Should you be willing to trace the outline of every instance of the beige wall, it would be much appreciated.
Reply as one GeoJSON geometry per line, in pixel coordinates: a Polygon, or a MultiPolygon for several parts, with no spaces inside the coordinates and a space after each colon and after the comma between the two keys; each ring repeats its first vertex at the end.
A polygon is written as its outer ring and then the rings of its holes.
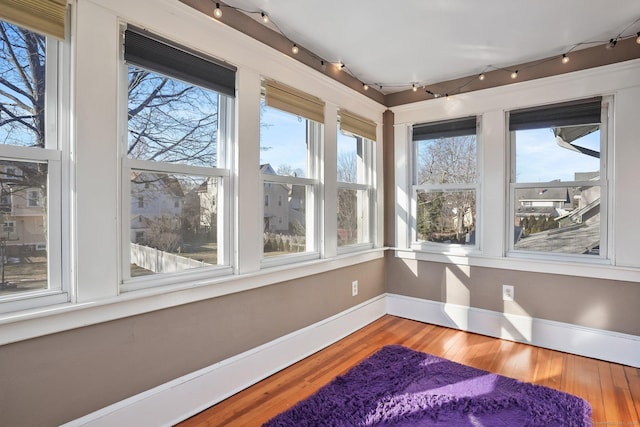
{"type": "Polygon", "coordinates": [[[384,259],[248,291],[59,333],[0,347],[0,426],[34,426],[57,425],[79,417],[113,403],[320,321],[369,299],[384,293],[384,259]],[[359,280],[359,295],[351,297],[351,280],[359,280]]]}
{"type": "Polygon", "coordinates": [[[507,313],[528,316],[640,336],[640,311],[637,307],[640,300],[640,286],[634,282],[630,282],[480,267],[401,259],[387,256],[386,273],[387,292],[395,294],[507,313]],[[502,301],[502,284],[514,285],[515,302],[502,301]]]}

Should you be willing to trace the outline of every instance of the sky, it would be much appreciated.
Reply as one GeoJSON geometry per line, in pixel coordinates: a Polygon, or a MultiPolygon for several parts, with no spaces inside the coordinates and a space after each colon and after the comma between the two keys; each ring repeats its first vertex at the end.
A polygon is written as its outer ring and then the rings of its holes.
{"type": "MultiPolygon", "coordinates": [[[[600,170],[599,159],[567,149],[559,147],[556,143],[556,138],[550,128],[521,131],[517,131],[516,164],[516,182],[546,182],[559,179],[563,181],[573,181],[575,172],[592,172],[600,170]]],[[[600,132],[596,131],[573,142],[576,145],[600,152],[600,132]]]]}
{"type": "MultiPolygon", "coordinates": [[[[272,108],[263,106],[261,112],[261,139],[260,164],[270,163],[275,171],[282,165],[289,165],[294,169],[306,170],[307,155],[306,150],[306,120],[285,112],[272,108]]],[[[340,154],[355,150],[354,138],[338,133],[338,159],[340,154]]]]}
{"type": "MultiPolygon", "coordinates": [[[[521,131],[517,131],[516,166],[517,182],[546,182],[556,180],[573,181],[575,172],[590,172],[599,170],[599,159],[559,147],[551,128],[521,131]]],[[[262,107],[261,147],[269,149],[262,149],[260,155],[260,164],[269,163],[276,170],[282,165],[290,165],[294,169],[306,170],[306,133],[305,120],[288,113],[269,107],[262,107]]],[[[600,132],[596,131],[572,143],[600,152],[600,132]]],[[[353,149],[349,143],[352,138],[338,133],[338,155],[353,149]]]]}

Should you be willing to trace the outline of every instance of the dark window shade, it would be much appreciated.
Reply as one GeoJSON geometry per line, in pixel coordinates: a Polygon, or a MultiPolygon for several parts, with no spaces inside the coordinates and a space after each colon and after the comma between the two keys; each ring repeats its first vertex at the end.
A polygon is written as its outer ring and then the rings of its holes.
{"type": "Polygon", "coordinates": [[[416,125],[413,128],[413,141],[425,140],[454,137],[458,136],[475,135],[476,133],[476,116],[467,118],[435,122],[426,124],[416,125]]]}
{"type": "Polygon", "coordinates": [[[205,59],[195,54],[173,46],[141,30],[129,28],[125,32],[125,45],[124,58],[128,63],[174,78],[199,86],[207,88],[228,96],[235,96],[235,67],[223,65],[211,59],[205,59]]]}
{"type": "Polygon", "coordinates": [[[512,111],[509,116],[509,127],[510,131],[543,128],[549,128],[601,123],[601,97],[587,99],[552,105],[524,109],[512,111]]]}

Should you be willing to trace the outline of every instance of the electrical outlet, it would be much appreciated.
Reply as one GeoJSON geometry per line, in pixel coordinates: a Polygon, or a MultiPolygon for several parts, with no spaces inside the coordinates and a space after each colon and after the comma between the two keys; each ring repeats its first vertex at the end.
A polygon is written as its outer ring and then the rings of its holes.
{"type": "Polygon", "coordinates": [[[514,301],[514,286],[512,285],[503,285],[502,292],[502,296],[504,301],[514,301]]]}
{"type": "Polygon", "coordinates": [[[358,293],[358,282],[359,281],[355,280],[353,281],[352,282],[352,296],[356,296],[358,293]]]}

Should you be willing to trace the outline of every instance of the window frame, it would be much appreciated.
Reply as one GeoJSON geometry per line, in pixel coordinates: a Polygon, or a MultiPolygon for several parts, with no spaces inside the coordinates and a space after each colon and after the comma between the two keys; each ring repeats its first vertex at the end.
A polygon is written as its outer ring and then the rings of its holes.
{"type": "Polygon", "coordinates": [[[482,194],[481,190],[482,172],[482,115],[474,115],[433,122],[421,123],[421,125],[441,125],[442,131],[455,133],[456,129],[455,125],[456,121],[462,123],[475,117],[475,141],[476,182],[460,184],[451,183],[441,184],[417,184],[418,169],[416,163],[418,156],[418,140],[413,140],[415,124],[409,131],[409,142],[410,146],[408,158],[410,166],[409,182],[411,195],[409,201],[410,206],[409,219],[409,241],[410,249],[418,251],[460,256],[468,256],[477,255],[481,253],[482,223],[482,194]],[[454,243],[446,243],[418,240],[417,200],[419,191],[434,192],[473,191],[475,195],[475,236],[474,243],[466,245],[454,243]]]}
{"type": "MultiPolygon", "coordinates": [[[[46,38],[45,55],[45,147],[26,147],[14,145],[0,145],[0,153],[3,159],[10,161],[43,163],[47,164],[46,215],[47,289],[22,292],[9,296],[0,296],[0,314],[9,313],[70,302],[74,299],[73,291],[75,282],[70,261],[75,258],[72,252],[71,233],[71,188],[72,176],[70,154],[70,109],[70,46],[68,35],[64,40],[39,32],[46,38]]],[[[38,207],[42,207],[43,195],[40,191],[39,197],[40,203],[38,207]]]]}
{"type": "MultiPolygon", "coordinates": [[[[376,141],[367,138],[342,129],[338,124],[337,133],[341,133],[346,136],[355,138],[357,144],[362,145],[362,158],[356,160],[362,162],[362,168],[364,177],[363,182],[350,183],[338,180],[336,173],[336,203],[338,203],[338,194],[340,190],[364,191],[366,198],[367,213],[365,229],[361,231],[366,233],[368,237],[368,241],[344,245],[337,245],[337,255],[370,249],[375,246],[377,217],[376,216],[376,187],[375,183],[376,151],[376,141]]],[[[360,233],[360,226],[357,231],[360,233]]]]}
{"type": "MultiPolygon", "coordinates": [[[[322,188],[322,157],[324,141],[324,123],[318,122],[272,106],[266,106],[276,110],[283,114],[288,114],[294,117],[298,117],[306,122],[307,164],[306,177],[279,175],[260,173],[260,200],[264,199],[264,190],[265,184],[281,184],[294,186],[304,186],[310,190],[307,194],[305,202],[305,209],[306,251],[299,253],[288,253],[280,255],[265,256],[264,249],[261,250],[260,269],[319,259],[321,255],[321,225],[323,221],[321,207],[323,203],[322,188]]],[[[259,247],[264,248],[263,235],[259,235],[259,247]]],[[[264,217],[264,205],[259,211],[262,219],[264,217]]],[[[260,100],[264,102],[264,89],[260,100]]]]}
{"type": "MultiPolygon", "coordinates": [[[[613,264],[611,235],[610,210],[613,201],[609,191],[609,185],[613,171],[609,153],[613,142],[613,127],[610,122],[613,100],[613,96],[606,96],[601,98],[600,117],[600,178],[596,181],[579,181],[537,182],[516,182],[516,130],[509,130],[509,122],[510,112],[506,112],[507,151],[508,155],[507,170],[507,184],[508,192],[507,196],[505,238],[506,257],[516,259],[532,259],[546,261],[557,261],[596,264],[613,264]],[[539,188],[543,184],[549,188],[559,188],[588,186],[600,188],[600,240],[599,244],[600,250],[598,255],[588,254],[575,254],[559,252],[548,252],[516,249],[513,234],[516,205],[516,191],[522,189],[539,188]]],[[[546,104],[549,109],[564,103],[546,104]]],[[[549,127],[537,127],[534,129],[545,129],[549,127]]],[[[545,105],[535,108],[543,109],[545,105]]]]}
{"type": "MultiPolygon", "coordinates": [[[[213,167],[174,163],[150,160],[132,159],[127,156],[128,140],[128,66],[132,66],[159,74],[174,80],[185,82],[177,77],[171,76],[121,59],[119,73],[120,91],[119,95],[120,115],[119,133],[121,141],[119,145],[120,156],[121,221],[119,227],[121,231],[120,240],[120,264],[119,291],[126,292],[173,285],[178,286],[183,283],[206,278],[216,278],[233,274],[234,269],[233,258],[233,206],[232,202],[233,186],[233,154],[235,98],[206,87],[190,82],[185,83],[213,92],[218,95],[218,153],[218,167],[213,167]],[[132,277],[130,272],[131,252],[131,220],[132,216],[131,175],[133,171],[148,173],[187,175],[220,180],[218,198],[216,205],[218,209],[217,221],[218,237],[218,264],[206,267],[188,269],[175,272],[157,273],[146,276],[132,277]]],[[[189,49],[178,44],[158,37],[163,43],[189,54],[196,54],[189,49]]],[[[123,41],[128,25],[122,24],[121,29],[123,41]]],[[[124,50],[124,42],[120,48],[124,50]]]]}

